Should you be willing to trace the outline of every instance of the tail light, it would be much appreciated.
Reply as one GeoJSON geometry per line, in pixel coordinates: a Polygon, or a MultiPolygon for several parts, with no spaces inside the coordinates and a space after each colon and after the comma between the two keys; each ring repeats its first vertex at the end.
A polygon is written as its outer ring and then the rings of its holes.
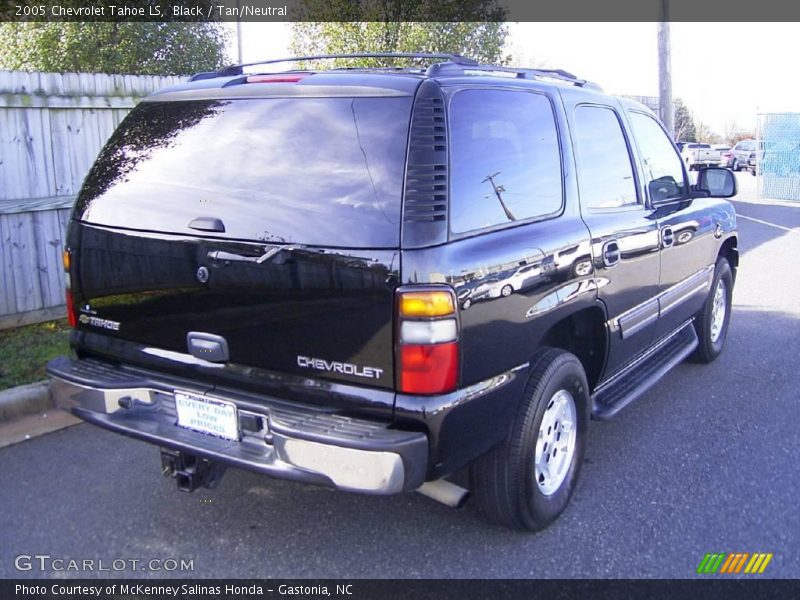
{"type": "Polygon", "coordinates": [[[65,249],[62,256],[63,265],[65,273],[65,284],[66,304],[67,314],[69,325],[73,328],[77,326],[77,316],[74,304],[74,300],[71,288],[71,265],[72,261],[71,252],[69,249],[65,249]]]}
{"type": "Polygon", "coordinates": [[[459,360],[459,328],[455,293],[450,288],[429,286],[417,288],[401,288],[398,292],[397,302],[398,322],[398,341],[397,364],[398,392],[411,394],[434,394],[451,392],[457,387],[459,360]]]}

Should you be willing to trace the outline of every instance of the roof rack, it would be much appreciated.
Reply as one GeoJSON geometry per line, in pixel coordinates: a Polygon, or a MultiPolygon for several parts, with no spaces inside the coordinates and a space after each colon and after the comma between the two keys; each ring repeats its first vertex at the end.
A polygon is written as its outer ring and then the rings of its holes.
{"type": "MultiPolygon", "coordinates": [[[[262,65],[332,59],[361,58],[387,58],[443,60],[428,67],[425,73],[428,77],[464,76],[462,75],[502,73],[513,74],[516,78],[553,80],[581,87],[602,91],[598,84],[579,78],[563,69],[537,69],[510,67],[498,65],[483,64],[458,54],[450,53],[419,53],[378,52],[374,53],[353,53],[316,55],[275,59],[231,65],[216,71],[197,73],[191,77],[189,81],[195,81],[220,77],[232,77],[244,75],[244,68],[262,65]]],[[[385,69],[389,67],[373,67],[369,69],[385,69]]]]}
{"type": "Polygon", "coordinates": [[[413,53],[379,52],[377,53],[359,53],[329,54],[282,58],[231,65],[216,71],[197,73],[191,77],[189,81],[196,81],[206,79],[243,75],[245,67],[249,67],[261,65],[329,59],[358,58],[393,58],[416,59],[446,59],[449,64],[468,66],[479,66],[478,62],[460,55],[451,53],[413,53]]]}
{"type": "Polygon", "coordinates": [[[435,64],[428,68],[427,73],[429,77],[468,75],[478,72],[489,74],[493,72],[511,74],[518,78],[554,80],[574,85],[580,87],[602,91],[600,86],[590,81],[582,79],[562,69],[535,69],[483,64],[465,65],[451,62],[435,64]]]}

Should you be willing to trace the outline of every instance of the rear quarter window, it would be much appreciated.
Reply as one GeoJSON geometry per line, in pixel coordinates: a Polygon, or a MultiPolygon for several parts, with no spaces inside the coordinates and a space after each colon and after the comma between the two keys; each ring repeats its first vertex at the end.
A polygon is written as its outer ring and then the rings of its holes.
{"type": "Polygon", "coordinates": [[[560,151],[554,113],[549,99],[544,94],[515,90],[485,90],[469,89],[455,93],[450,102],[450,227],[452,232],[459,234],[490,228],[554,214],[561,210],[563,194],[560,151]]]}

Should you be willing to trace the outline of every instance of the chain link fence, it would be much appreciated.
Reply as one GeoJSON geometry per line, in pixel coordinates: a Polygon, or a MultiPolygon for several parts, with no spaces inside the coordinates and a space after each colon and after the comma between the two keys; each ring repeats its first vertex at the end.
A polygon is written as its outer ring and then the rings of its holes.
{"type": "Polygon", "coordinates": [[[758,176],[758,193],[760,198],[778,199],[800,201],[800,113],[764,113],[757,116],[757,138],[761,140],[756,156],[756,169],[758,176]]]}

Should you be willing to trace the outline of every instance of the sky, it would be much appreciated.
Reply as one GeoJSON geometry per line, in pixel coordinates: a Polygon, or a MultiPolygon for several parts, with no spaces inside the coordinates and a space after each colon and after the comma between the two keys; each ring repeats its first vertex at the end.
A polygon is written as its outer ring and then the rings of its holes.
{"type": "MultiPolygon", "coordinates": [[[[682,99],[693,113],[696,121],[721,134],[734,123],[741,129],[754,130],[758,112],[800,112],[800,79],[795,74],[797,59],[800,55],[800,23],[671,23],[673,96],[682,99]]],[[[658,94],[657,23],[510,23],[506,51],[511,53],[515,65],[564,69],[582,78],[595,81],[609,93],[654,96],[658,94]]],[[[289,45],[292,27],[286,23],[242,23],[242,45],[244,62],[290,56],[289,45]]],[[[232,60],[236,60],[236,44],[233,38],[230,50],[232,60]]]]}

